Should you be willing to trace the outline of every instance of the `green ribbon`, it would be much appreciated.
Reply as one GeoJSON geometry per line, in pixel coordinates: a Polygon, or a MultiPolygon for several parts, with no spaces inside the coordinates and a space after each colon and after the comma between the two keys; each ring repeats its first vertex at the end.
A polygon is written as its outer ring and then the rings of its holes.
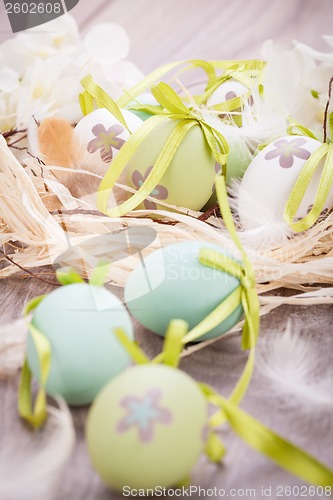
{"type": "MultiPolygon", "coordinates": [[[[324,208],[333,184],[333,144],[330,140],[322,144],[309,158],[304,165],[288,198],[284,211],[283,217],[291,229],[296,232],[306,231],[316,223],[324,208]],[[325,160],[314,202],[310,211],[300,220],[294,221],[298,210],[310,183],[320,164],[324,160],[325,160]]],[[[292,124],[288,129],[289,134],[293,132],[294,126],[304,135],[312,138],[318,140],[314,134],[308,129],[298,124],[292,124]]],[[[329,125],[330,137],[333,138],[333,112],[329,118],[329,125]]]]}
{"type": "MultiPolygon", "coordinates": [[[[229,150],[228,143],[222,134],[206,122],[200,114],[192,108],[185,106],[183,102],[173,90],[165,83],[155,83],[165,74],[185,64],[187,66],[181,71],[186,71],[192,68],[201,68],[206,72],[208,79],[208,89],[212,90],[215,85],[220,85],[224,79],[228,79],[233,75],[239,80],[249,83],[254,74],[261,71],[265,63],[257,60],[225,61],[211,61],[193,60],[171,63],[157,69],[128,91],[115,102],[95,83],[90,75],[81,81],[84,91],[80,96],[80,102],[84,115],[94,110],[94,101],[101,107],[105,107],[118,118],[121,123],[123,118],[120,108],[127,106],[149,87],[160,106],[141,106],[141,109],[151,112],[153,116],[144,123],[127,141],[113,161],[99,188],[97,199],[97,203],[99,210],[112,217],[117,217],[123,215],[136,208],[153,190],[165,173],[182,141],[193,126],[199,125],[212,152],[216,161],[222,166],[224,175],[226,175],[226,160],[229,150]],[[117,207],[108,210],[108,202],[111,192],[117,181],[138,148],[149,135],[153,129],[168,119],[172,119],[178,122],[175,128],[171,133],[152,170],[140,189],[128,200],[117,207]],[[216,69],[224,70],[224,74],[218,78],[216,74],[216,69]]],[[[240,98],[236,98],[235,102],[225,104],[229,110],[231,105],[238,107],[240,98]]]]}
{"type": "Polygon", "coordinates": [[[199,384],[204,394],[213,405],[220,407],[226,419],[235,433],[239,435],[241,439],[254,449],[267,457],[273,461],[283,469],[308,483],[319,486],[333,486],[333,471],[310,454],[286,440],[262,424],[230,401],[217,394],[210,386],[203,384],[199,384]]]}
{"type": "MultiPolygon", "coordinates": [[[[161,354],[150,361],[146,355],[136,342],[128,338],[124,330],[120,328],[114,330],[114,334],[136,364],[155,364],[159,362],[177,369],[180,361],[180,356],[183,348],[184,338],[188,329],[188,325],[185,321],[178,319],[173,319],[170,323],[167,329],[161,354]]],[[[205,452],[209,459],[214,462],[220,462],[225,453],[225,447],[215,433],[212,426],[210,426],[208,437],[205,448],[205,452]]]]}
{"type": "Polygon", "coordinates": [[[130,132],[126,121],[121,111],[115,101],[98,85],[94,81],[90,74],[80,81],[85,90],[79,95],[79,100],[83,114],[86,115],[94,110],[94,100],[97,104],[100,108],[105,108],[109,110],[126,129],[130,132]]]}
{"type": "MultiPolygon", "coordinates": [[[[283,469],[309,483],[320,486],[333,486],[333,472],[322,463],[302,449],[294,445],[274,432],[241,409],[232,401],[223,397],[206,384],[197,383],[207,401],[219,409],[223,416],[224,421],[228,422],[235,433],[252,448],[273,461],[283,469]]],[[[178,365],[181,340],[187,328],[186,323],[180,320],[173,320],[168,327],[162,353],[161,360],[174,367],[178,365]]],[[[211,421],[209,427],[209,432],[205,448],[205,453],[212,462],[220,462],[226,452],[224,445],[214,431],[211,421]]],[[[144,364],[150,362],[138,345],[127,337],[124,331],[118,329],[114,331],[118,339],[134,360],[144,364]]]]}
{"type": "Polygon", "coordinates": [[[325,206],[326,201],[331,190],[333,182],[333,144],[323,143],[309,158],[304,165],[290,194],[284,210],[284,219],[292,230],[296,232],[301,232],[306,230],[313,226],[317,221],[325,206]],[[314,202],[312,207],[308,214],[300,220],[294,221],[301,203],[310,183],[320,164],[323,159],[325,159],[323,170],[321,175],[314,202]]]}
{"type": "MultiPolygon", "coordinates": [[[[47,295],[43,295],[33,299],[25,306],[24,313],[29,331],[35,347],[38,359],[40,373],[39,388],[34,404],[31,397],[32,374],[26,358],[21,373],[18,397],[18,414],[35,428],[39,428],[45,421],[47,417],[47,407],[45,387],[48,379],[51,363],[51,346],[46,336],[28,320],[30,313],[45,299],[47,295]]],[[[77,272],[70,268],[63,268],[56,271],[56,275],[60,284],[64,286],[77,283],[86,283],[77,272]]],[[[110,265],[101,262],[94,270],[90,281],[90,285],[95,286],[103,286],[110,265]]]]}
{"type": "Polygon", "coordinates": [[[304,126],[303,126],[297,122],[293,122],[287,127],[287,131],[288,135],[304,135],[305,137],[309,137],[313,139],[318,140],[318,139],[310,129],[304,126]]]}
{"type": "Polygon", "coordinates": [[[240,73],[245,71],[249,72],[254,71],[259,71],[264,67],[266,63],[257,59],[251,60],[238,60],[206,61],[198,59],[194,60],[180,61],[167,64],[155,70],[143,79],[143,80],[126,92],[117,101],[117,105],[121,108],[128,106],[132,100],[140,95],[158,81],[166,74],[182,66],[184,66],[180,73],[194,69],[200,68],[206,73],[208,80],[207,89],[216,82],[219,77],[216,74],[216,70],[221,70],[225,72],[238,70],[240,73]]]}
{"type": "MultiPolygon", "coordinates": [[[[200,263],[225,272],[235,277],[240,281],[240,285],[213,311],[200,324],[195,327],[184,337],[184,341],[189,342],[196,339],[222,322],[241,304],[244,311],[245,321],[243,329],[242,342],[243,349],[249,349],[249,356],[243,372],[229,398],[232,403],[238,405],[244,397],[251,380],[254,368],[255,356],[255,348],[259,332],[260,318],[260,307],[252,265],[238,237],[229,206],[224,176],[218,176],[216,180],[216,193],[221,212],[226,228],[232,239],[242,256],[242,265],[224,254],[210,249],[202,249],[200,253],[200,263]]],[[[223,412],[219,411],[211,419],[211,426],[219,426],[226,420],[223,412]]]]}
{"type": "MultiPolygon", "coordinates": [[[[163,109],[159,113],[145,121],[139,129],[133,134],[129,138],[119,152],[103,179],[98,190],[97,203],[98,209],[111,217],[119,217],[136,208],[153,190],[165,173],[183,140],[192,128],[199,125],[203,133],[207,143],[213,154],[216,161],[225,169],[227,155],[229,151],[228,143],[222,134],[206,122],[199,113],[190,108],[186,107],[174,90],[165,83],[161,82],[151,88],[152,93],[163,109]],[[175,120],[177,124],[170,134],[155,163],[148,177],[139,189],[131,198],[115,208],[108,209],[108,202],[110,194],[118,179],[137,149],[157,126],[170,119],[175,120]]],[[[97,99],[99,92],[95,88],[90,76],[86,86],[86,80],[81,81],[86,90],[97,99]]],[[[107,106],[105,99],[102,105],[107,106]]]]}
{"type": "MultiPolygon", "coordinates": [[[[18,401],[18,414],[35,428],[39,428],[45,421],[47,417],[47,409],[45,386],[49,374],[51,359],[51,348],[48,340],[33,324],[28,322],[28,327],[37,352],[40,370],[40,385],[34,405],[32,402],[31,391],[32,374],[26,359],[23,366],[20,379],[18,401]]],[[[42,295],[31,300],[26,306],[24,310],[24,316],[27,319],[31,311],[33,310],[45,299],[46,295],[42,295]]]]}
{"type": "MultiPolygon", "coordinates": [[[[235,277],[240,281],[240,285],[205,318],[182,338],[183,345],[196,340],[226,320],[242,303],[245,319],[242,338],[242,348],[249,351],[248,359],[242,374],[229,398],[234,404],[240,404],[246,392],[252,377],[255,359],[255,348],[259,332],[260,316],[260,307],[252,265],[238,237],[229,206],[224,176],[217,176],[216,181],[216,193],[224,223],[234,243],[242,255],[242,264],[215,250],[203,248],[200,252],[199,259],[202,264],[225,272],[235,277]]],[[[211,417],[211,426],[220,426],[225,420],[224,413],[220,411],[211,417]]],[[[165,354],[163,350],[152,362],[156,363],[163,362],[165,354]]]]}

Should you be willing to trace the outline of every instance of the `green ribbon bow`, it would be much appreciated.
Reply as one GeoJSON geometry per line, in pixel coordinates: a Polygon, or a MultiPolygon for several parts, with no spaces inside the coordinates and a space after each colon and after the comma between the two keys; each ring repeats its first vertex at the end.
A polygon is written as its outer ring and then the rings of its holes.
{"type": "MultiPolygon", "coordinates": [[[[227,141],[221,133],[207,123],[199,113],[185,105],[173,89],[165,83],[161,82],[151,88],[152,93],[162,108],[159,112],[144,122],[136,132],[130,136],[109,168],[100,185],[97,198],[97,205],[100,211],[111,217],[121,216],[136,208],[153,190],[165,173],[184,138],[193,127],[199,125],[205,137],[206,141],[216,160],[224,169],[226,175],[225,167],[229,147],[227,141]],[[148,177],[136,193],[128,200],[116,207],[108,209],[108,202],[110,194],[118,179],[138,148],[144,141],[155,127],[170,119],[175,120],[177,124],[170,134],[155,163],[148,177]]],[[[110,106],[103,90],[89,76],[81,82],[85,89],[99,104],[102,104],[113,113],[114,101],[110,106]]]]}
{"type": "MultiPolygon", "coordinates": [[[[245,319],[242,340],[242,347],[249,350],[248,360],[242,373],[229,399],[234,404],[239,404],[244,397],[252,377],[255,359],[255,348],[258,336],[260,319],[259,320],[260,308],[252,266],[238,238],[229,205],[224,177],[219,175],[216,179],[216,192],[222,215],[227,229],[232,239],[242,256],[242,264],[236,262],[221,252],[203,248],[200,252],[199,259],[202,264],[225,272],[239,279],[240,285],[225,299],[203,320],[185,335],[181,341],[183,345],[196,340],[220,324],[233,313],[238,306],[242,303],[245,319]]],[[[219,411],[211,417],[211,426],[219,426],[225,419],[223,412],[219,411]]],[[[152,361],[158,363],[164,360],[164,351],[152,361]]]]}
{"type": "MultiPolygon", "coordinates": [[[[309,229],[316,223],[324,208],[333,184],[333,143],[324,142],[309,158],[304,165],[299,175],[287,201],[284,211],[284,219],[292,230],[296,232],[301,232],[309,229]],[[314,202],[311,209],[306,216],[299,220],[295,221],[295,217],[310,183],[320,164],[324,159],[324,165],[317,190],[314,202]]],[[[297,125],[298,130],[305,135],[316,139],[313,133],[304,127],[297,125]]],[[[333,138],[333,112],[329,119],[330,138],[333,138]]]]}
{"type": "MultiPolygon", "coordinates": [[[[245,442],[255,450],[266,456],[286,471],[311,484],[326,487],[333,485],[333,471],[305,451],[280,436],[238,407],[230,398],[226,399],[206,384],[198,383],[198,386],[209,403],[218,408],[223,414],[223,421],[228,423],[235,433],[245,442]]],[[[179,364],[182,348],[188,327],[187,323],[181,320],[174,320],[170,322],[166,335],[162,351],[158,357],[161,362],[177,369],[179,364]]],[[[209,425],[209,432],[205,448],[205,452],[210,460],[217,463],[221,461],[226,452],[224,445],[216,434],[215,427],[210,420],[209,425]]],[[[123,329],[116,329],[114,332],[120,342],[135,362],[139,364],[146,364],[151,362],[138,345],[127,337],[123,329]]],[[[156,362],[156,357],[152,362],[156,362]]],[[[188,477],[185,482],[188,483],[188,477]]]]}

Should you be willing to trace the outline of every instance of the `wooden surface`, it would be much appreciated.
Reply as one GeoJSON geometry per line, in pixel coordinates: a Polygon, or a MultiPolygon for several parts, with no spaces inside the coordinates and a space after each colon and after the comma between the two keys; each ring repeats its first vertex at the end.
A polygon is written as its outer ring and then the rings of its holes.
{"type": "MultiPolygon", "coordinates": [[[[132,47],[130,57],[145,73],[168,61],[190,58],[228,59],[238,57],[258,57],[261,43],[268,38],[290,45],[293,40],[309,43],[318,48],[325,48],[321,35],[332,34],[333,0],[232,0],[81,0],[79,4],[72,12],[84,32],[97,22],[110,21],[122,24],[128,31],[132,47]]],[[[296,398],[287,397],[281,388],[274,388],[262,382],[258,369],[243,407],[263,422],[310,451],[333,467],[332,441],[333,437],[333,421],[332,404],[327,406],[319,405],[318,412],[311,401],[302,403],[296,398]]],[[[262,485],[274,487],[270,498],[287,498],[287,496],[276,496],[276,485],[299,485],[303,484],[248,448],[234,434],[223,431],[228,447],[228,453],[224,467],[212,466],[203,458],[193,474],[193,483],[202,487],[241,488],[257,488],[256,498],[263,498],[260,493],[262,485]]],[[[284,328],[287,317],[292,317],[296,328],[302,333],[317,356],[318,362],[316,377],[327,376],[327,367],[332,364],[333,341],[332,332],[333,310],[328,306],[310,308],[282,307],[263,320],[258,350],[259,359],[264,355],[269,345],[284,328]]],[[[106,489],[91,469],[84,444],[83,433],[86,409],[73,411],[77,433],[77,443],[74,454],[63,475],[48,497],[39,498],[33,488],[12,500],[32,499],[37,500],[104,500],[118,497],[106,489]]],[[[182,367],[197,379],[210,383],[224,394],[228,395],[244,364],[246,356],[240,349],[239,336],[231,336],[185,360],[182,367]]],[[[18,448],[29,432],[19,421],[16,414],[17,377],[0,383],[1,412],[0,445],[0,464],[10,458],[3,456],[3,444],[9,441],[18,448]]],[[[45,291],[47,287],[32,280],[13,279],[0,283],[1,295],[0,313],[2,323],[18,317],[26,300],[45,291]]],[[[160,347],[160,338],[137,327],[137,336],[149,354],[156,353],[160,347]]],[[[0,24],[1,40],[10,35],[8,22],[2,10],[0,24]]],[[[34,447],[36,436],[31,438],[30,453],[37,453],[34,447]]],[[[19,469],[16,480],[20,481],[19,469]]]]}

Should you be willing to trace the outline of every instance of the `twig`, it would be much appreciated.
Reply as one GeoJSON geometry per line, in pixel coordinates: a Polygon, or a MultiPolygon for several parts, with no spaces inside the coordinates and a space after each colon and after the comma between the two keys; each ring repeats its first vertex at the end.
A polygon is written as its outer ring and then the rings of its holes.
{"type": "Polygon", "coordinates": [[[332,76],[329,81],[328,97],[325,108],[324,115],[323,127],[324,133],[324,143],[326,143],[327,139],[327,130],[328,112],[332,94],[332,90],[333,78],[332,76]]]}
{"type": "Polygon", "coordinates": [[[56,282],[49,282],[49,281],[39,277],[38,275],[25,268],[19,264],[17,263],[12,259],[0,248],[0,252],[3,254],[4,258],[10,262],[12,264],[17,267],[22,271],[28,274],[33,278],[37,279],[40,281],[45,283],[49,285],[55,286],[59,286],[61,285],[56,282]]]}
{"type": "Polygon", "coordinates": [[[14,135],[23,133],[27,133],[27,129],[17,130],[18,129],[13,129],[7,132],[3,132],[2,134],[5,139],[6,139],[13,136],[14,135]]]}
{"type": "Polygon", "coordinates": [[[202,214],[198,217],[198,220],[205,221],[211,216],[213,215],[217,218],[220,214],[220,210],[219,205],[217,202],[215,205],[207,210],[202,214]]]}
{"type": "MultiPolygon", "coordinates": [[[[13,142],[8,144],[8,147],[12,147],[16,144],[23,140],[23,139],[27,138],[27,135],[23,135],[23,136],[17,139],[13,142]]],[[[25,148],[21,148],[22,150],[25,148]]]]}

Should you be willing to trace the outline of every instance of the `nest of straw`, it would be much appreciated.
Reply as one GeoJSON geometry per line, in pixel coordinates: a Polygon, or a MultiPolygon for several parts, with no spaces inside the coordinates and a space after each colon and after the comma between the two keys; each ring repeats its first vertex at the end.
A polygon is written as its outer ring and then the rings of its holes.
{"type": "MultiPolygon", "coordinates": [[[[160,247],[179,241],[194,240],[208,241],[227,249],[235,250],[231,240],[218,213],[213,211],[204,217],[200,213],[166,205],[164,210],[135,210],[125,217],[110,219],[96,210],[93,196],[87,200],[74,198],[65,186],[53,177],[52,168],[29,156],[21,163],[8,148],[5,138],[0,138],[0,238],[3,264],[0,270],[0,278],[7,278],[18,271],[18,265],[27,270],[35,269],[43,266],[72,265],[87,278],[100,259],[112,261],[109,273],[109,281],[119,286],[124,286],[128,276],[141,258],[160,247]],[[100,239],[97,246],[94,239],[99,236],[121,233],[127,229],[140,228],[153,228],[157,236],[149,245],[138,252],[120,250],[117,259],[107,240],[100,239]],[[52,211],[52,204],[48,203],[55,195],[61,200],[63,209],[52,211]],[[11,262],[5,256],[9,247],[11,262]]],[[[282,244],[266,249],[257,249],[244,246],[253,264],[262,308],[261,314],[265,314],[281,304],[301,304],[306,305],[333,302],[333,247],[333,212],[321,219],[317,224],[307,231],[289,238],[282,244]],[[280,293],[281,288],[289,289],[288,293],[280,293]]],[[[118,190],[131,191],[128,187],[118,185],[118,190]]],[[[152,199],[162,205],[161,201],[152,199]]]]}

